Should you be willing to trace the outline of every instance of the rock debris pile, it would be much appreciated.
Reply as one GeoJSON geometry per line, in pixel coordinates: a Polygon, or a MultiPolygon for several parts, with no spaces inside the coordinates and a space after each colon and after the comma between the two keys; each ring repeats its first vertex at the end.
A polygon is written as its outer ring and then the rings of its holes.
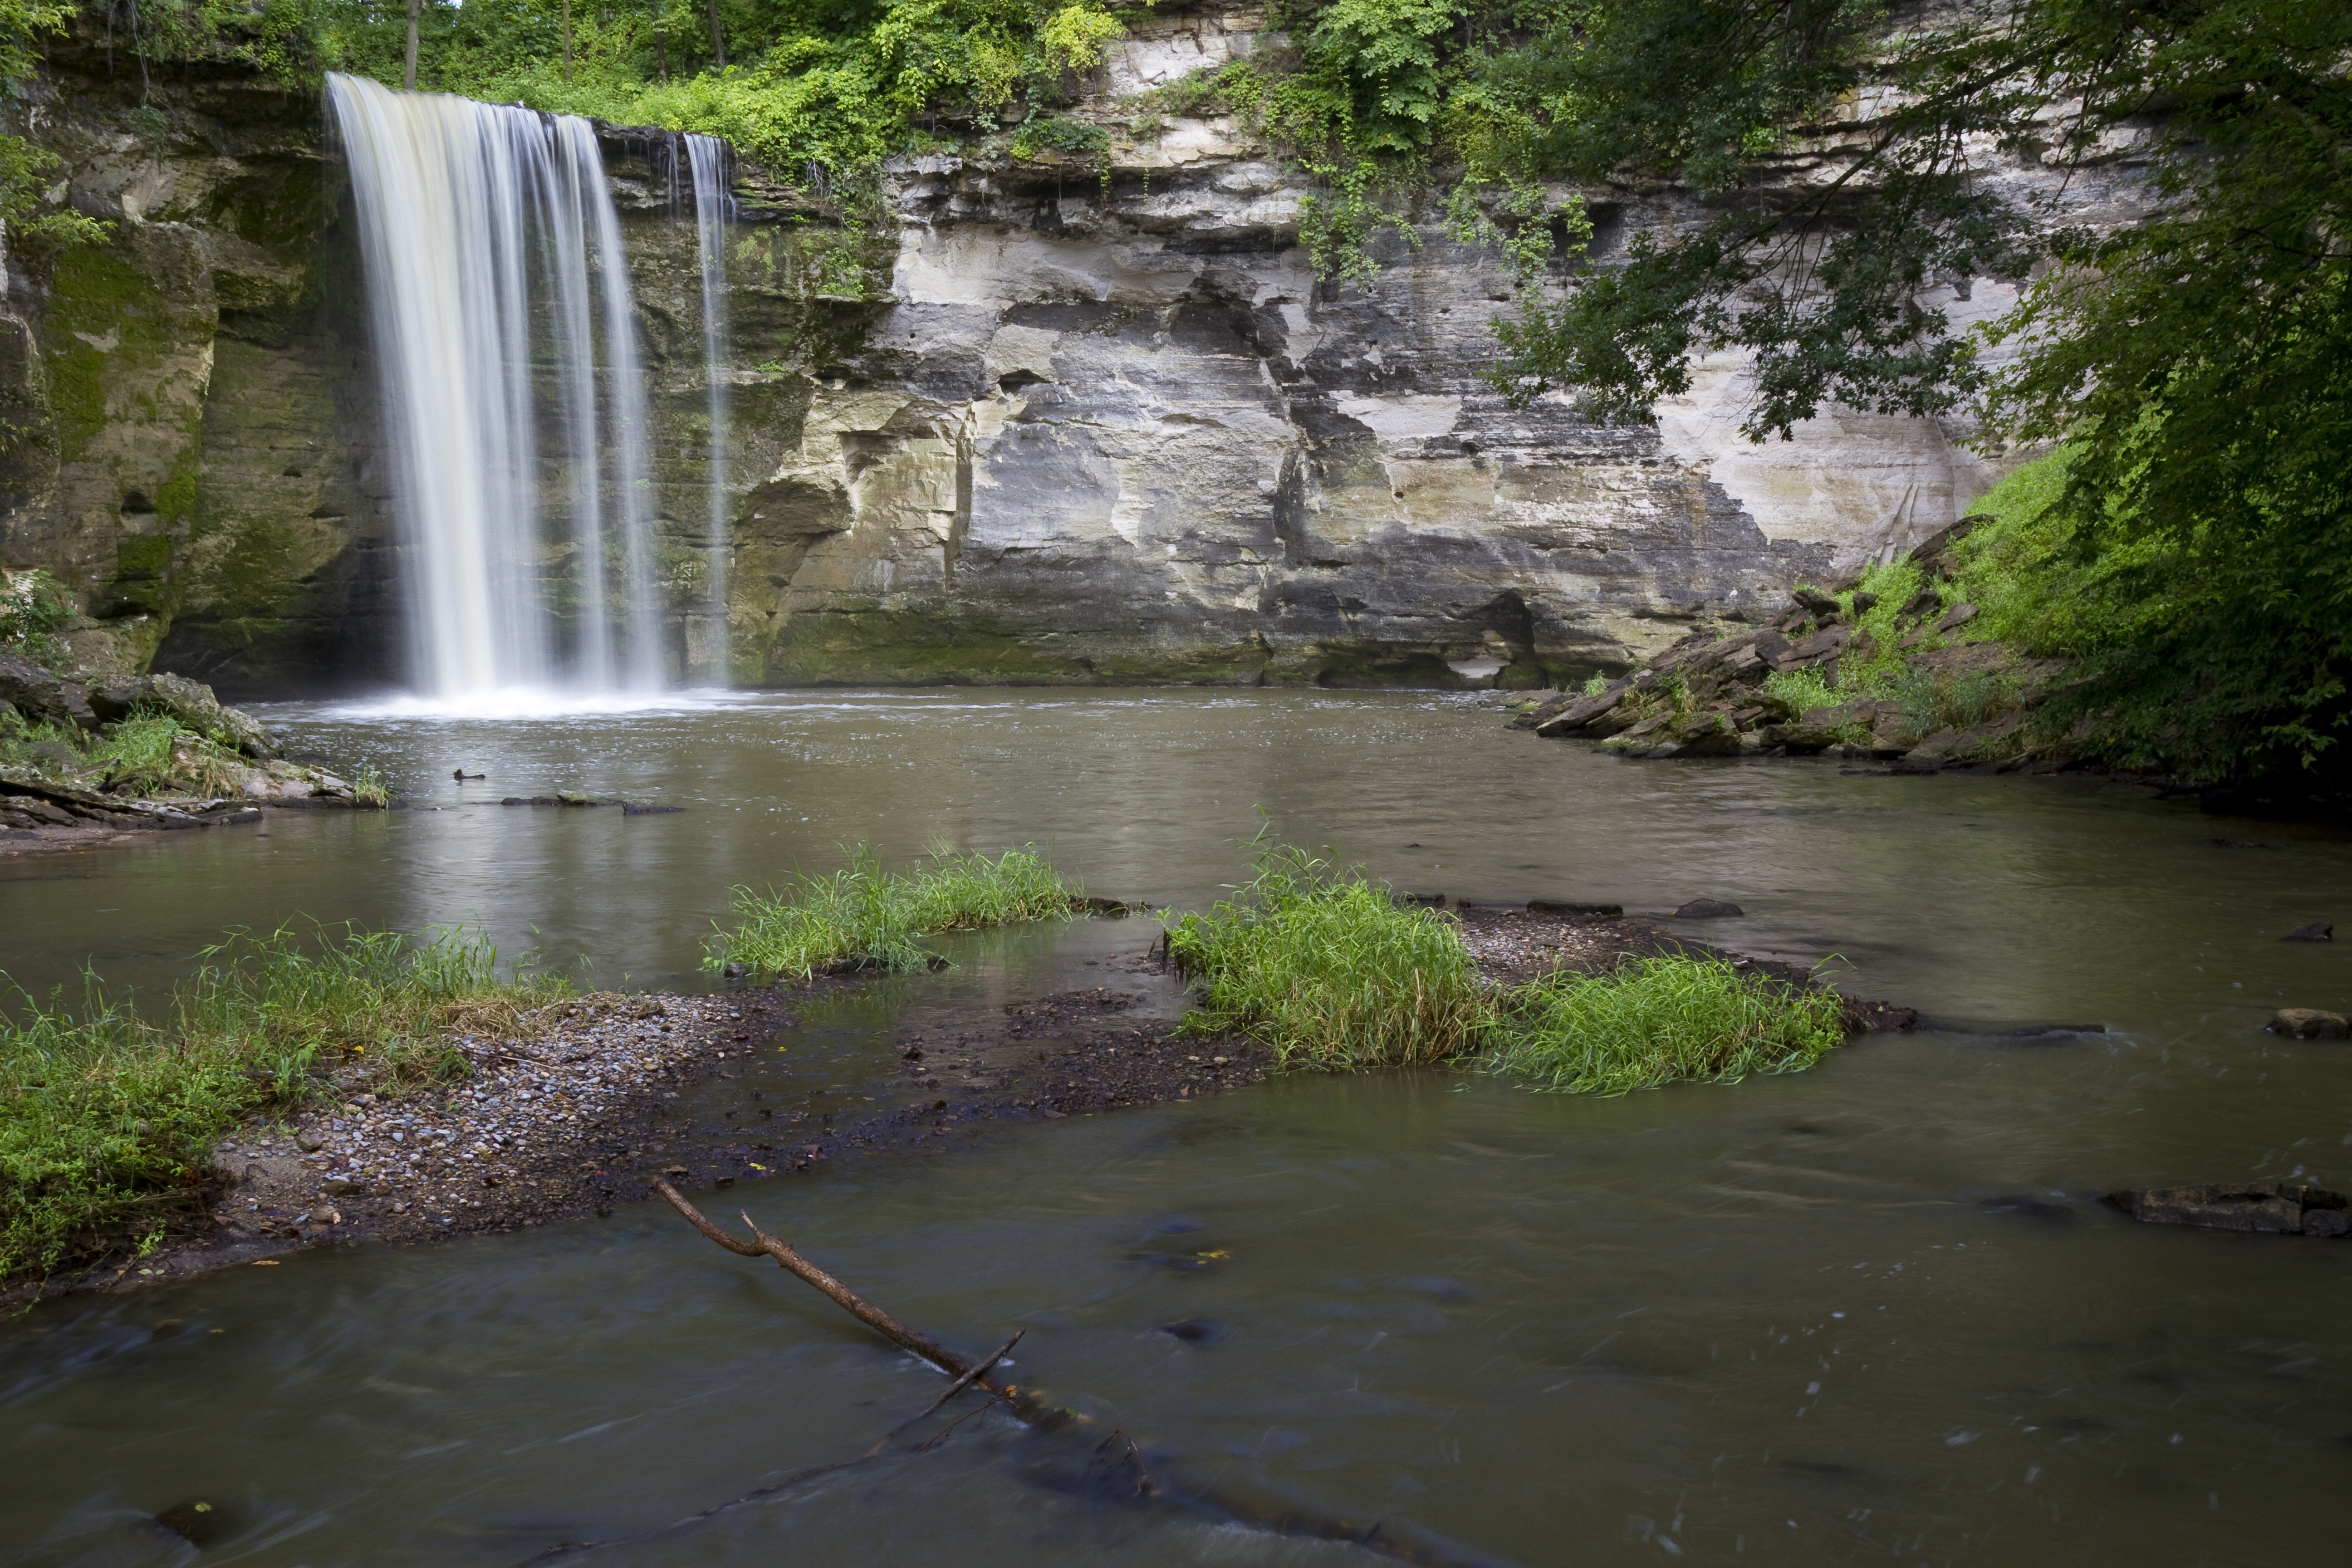
{"type": "Polygon", "coordinates": [[[1895,765],[1895,772],[1932,772],[1946,768],[2047,769],[2069,761],[2063,743],[2029,732],[2028,718],[2060,684],[2072,666],[2062,660],[2025,658],[1998,641],[1969,640],[1963,634],[1978,612],[1967,602],[1946,605],[1934,584],[1948,572],[1950,547],[1970,526],[1966,521],[1924,542],[1910,556],[1927,585],[1889,615],[1865,592],[1841,598],[1805,588],[1772,625],[1724,637],[1699,631],[1602,689],[1524,704],[1512,722],[1543,736],[1598,738],[1607,749],[1641,758],[1839,754],[1895,765]],[[1865,662],[1874,672],[1869,681],[1840,680],[1865,662]]]}

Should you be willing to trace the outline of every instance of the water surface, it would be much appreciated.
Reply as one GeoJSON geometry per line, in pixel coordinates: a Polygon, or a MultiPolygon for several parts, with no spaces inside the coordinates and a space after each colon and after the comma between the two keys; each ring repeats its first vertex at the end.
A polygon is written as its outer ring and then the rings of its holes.
{"type": "MultiPolygon", "coordinates": [[[[2302,1563],[2330,1559],[2351,1444],[2352,1247],[2136,1226],[2086,1201],[2115,1185],[2273,1175],[2352,1182],[2352,1080],[2344,1046],[2279,1041],[2258,1027],[2278,1005],[2346,1007],[2345,960],[2284,932],[2336,914],[2347,847],[2318,831],[2219,823],[2135,792],[2074,781],[1847,776],[1833,764],[1631,764],[1501,730],[1493,710],[1459,699],[1382,694],[961,693],[740,698],[698,710],[528,724],[273,712],[321,751],[382,764],[416,804],[402,814],[303,816],[0,868],[0,942],[19,978],[45,984],[81,963],[155,985],[223,925],[309,915],[419,928],[461,919],[616,983],[698,984],[698,944],[734,885],[839,863],[842,844],[870,837],[887,856],[1037,841],[1097,891],[1196,903],[1235,878],[1255,813],[1418,891],[1616,900],[1653,911],[1710,895],[1750,911],[1707,932],[1744,947],[1843,961],[1852,988],[1918,1005],[1950,1029],[1864,1040],[1807,1075],[1601,1100],[1529,1096],[1459,1073],[1281,1081],[1222,1098],[1010,1131],[953,1157],[876,1163],[730,1194],[898,1314],[976,1351],[1026,1325],[1020,1368],[1193,1473],[1391,1513],[1521,1563],[2302,1563]],[[488,804],[561,788],[687,805],[664,817],[488,804]],[[2110,1034],[2023,1046],[1985,1032],[2035,1021],[2102,1022],[2110,1034]],[[1179,1321],[1214,1325],[1198,1343],[1159,1331],[1179,1321]]],[[[642,1208],[505,1237],[307,1256],[126,1300],[62,1301],[0,1328],[0,1563],[195,1561],[139,1517],[195,1494],[230,1500],[242,1528],[199,1560],[281,1563],[516,1563],[552,1542],[643,1532],[793,1469],[851,1455],[930,1397],[933,1381],[808,1291],[642,1208]]],[[[1024,1441],[983,1416],[936,1452],[833,1477],[592,1563],[1342,1563],[1348,1552],[1106,1505],[1032,1473],[1024,1441]]],[[[891,1033],[1104,976],[1150,929],[1097,922],[962,941],[958,969],[805,1012],[770,1070],[853,1084],[887,1077],[891,1033]]]]}

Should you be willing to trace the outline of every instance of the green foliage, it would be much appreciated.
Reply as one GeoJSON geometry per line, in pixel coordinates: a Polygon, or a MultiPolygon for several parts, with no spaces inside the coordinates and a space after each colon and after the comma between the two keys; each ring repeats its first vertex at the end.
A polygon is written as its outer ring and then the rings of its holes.
{"type": "Polygon", "coordinates": [[[1796,719],[1811,709],[1837,706],[1841,699],[1816,669],[1775,670],[1766,676],[1762,688],[1763,694],[1789,719],[1796,719]]]}
{"type": "Polygon", "coordinates": [[[1610,681],[1606,676],[1597,671],[1588,677],[1580,689],[1582,695],[1589,696],[1599,695],[1609,688],[1610,681]]]}
{"type": "Polygon", "coordinates": [[[1496,380],[1517,395],[1571,384],[1597,416],[1646,420],[1656,399],[1687,391],[1694,355],[1735,347],[1755,354],[1759,392],[1744,428],[1753,439],[1782,435],[1831,403],[1884,413],[1935,415],[1979,399],[1990,438],[2066,447],[2063,485],[1977,570],[2010,570],[2000,622],[2032,627],[2042,649],[2081,656],[2082,681],[2051,709],[2110,760],[2200,779],[2267,773],[2352,776],[2341,733],[2352,721],[2352,503],[2343,455],[2352,436],[2352,8],[2292,0],[2190,0],[2158,6],[2027,0],[1905,16],[1851,0],[1594,0],[1493,78],[1562,107],[1526,140],[1538,171],[1591,179],[1646,174],[1709,192],[1714,217],[1697,229],[1634,242],[1624,261],[1506,325],[1496,380]],[[2067,170],[2108,162],[2122,145],[2147,173],[2136,219],[2100,230],[2040,231],[2034,212],[1978,176],[1988,153],[2067,170]],[[1997,375],[1935,301],[1949,282],[2031,279],[2020,308],[1982,334],[2017,351],[1997,375]],[[1781,152],[1833,131],[1853,155],[1842,178],[1792,195],[1781,152]]]}
{"type": "Polygon", "coordinates": [[[59,664],[68,655],[58,634],[77,619],[75,608],[60,584],[45,570],[35,568],[22,571],[0,570],[0,648],[46,666],[59,664]]]}
{"type": "Polygon", "coordinates": [[[761,893],[739,887],[732,897],[737,925],[709,942],[703,967],[716,973],[738,963],[759,973],[804,983],[824,970],[854,967],[898,971],[924,968],[935,960],[916,940],[929,933],[1067,916],[1073,892],[1034,849],[1006,850],[992,860],[983,854],[941,854],[903,876],[886,872],[870,846],[858,847],[848,868],[827,875],[801,874],[788,889],[761,893]]]}
{"type": "Polygon", "coordinates": [[[1372,199],[1371,188],[1382,171],[1371,163],[1360,163],[1349,167],[1309,165],[1325,181],[1323,189],[1303,195],[1299,203],[1299,233],[1317,275],[1324,279],[1362,281],[1377,275],[1381,267],[1373,252],[1373,241],[1382,229],[1392,229],[1412,247],[1420,244],[1418,234],[1403,217],[1372,199]]]}
{"type": "Polygon", "coordinates": [[[1303,142],[1325,138],[1360,153],[1418,153],[1430,147],[1443,97],[1439,41],[1461,13],[1454,0],[1331,0],[1323,5],[1304,42],[1306,70],[1284,87],[1280,110],[1303,142]]]}
{"type": "Polygon", "coordinates": [[[234,747],[184,730],[169,715],[140,712],[90,734],[71,724],[26,722],[11,709],[0,707],[0,762],[25,768],[61,783],[138,799],[180,795],[216,799],[235,793],[247,769],[234,747]]]}
{"type": "Polygon", "coordinates": [[[1041,114],[1024,122],[1013,134],[1009,149],[1016,158],[1035,161],[1050,153],[1068,161],[1093,166],[1102,163],[1109,144],[1108,132],[1100,125],[1041,114]]]}
{"type": "Polygon", "coordinates": [[[1913,742],[1940,729],[1968,729],[1990,721],[2016,704],[2019,686],[2014,677],[1990,671],[1969,670],[1947,674],[1922,668],[1911,668],[1886,682],[1875,695],[1897,702],[1902,710],[1904,733],[1913,742]]]}
{"type": "Polygon", "coordinates": [[[347,928],[236,935],[197,954],[199,967],[150,1018],[89,973],[78,999],[58,992],[44,1004],[20,992],[0,1016],[0,1280],[49,1272],[201,1221],[212,1145],[243,1117],[365,1088],[390,1094],[466,1072],[449,1037],[516,1039],[527,1031],[526,1011],[569,994],[562,983],[513,968],[501,976],[495,945],[460,931],[441,931],[421,945],[395,934],[347,928]]]}
{"type": "Polygon", "coordinates": [[[367,809],[388,809],[393,802],[390,788],[379,768],[373,763],[361,767],[352,781],[353,802],[357,806],[367,809]]]}
{"type": "Polygon", "coordinates": [[[1480,1045],[1493,1020],[1492,1008],[1452,918],[1428,909],[1399,907],[1388,888],[1259,834],[1252,879],[1208,911],[1164,920],[1173,962],[1202,985],[1202,1004],[1184,1022],[1192,1033],[1242,1033],[1271,1046],[1283,1066],[1344,1071],[1440,1061],[1461,1056],[1480,1045]]]}
{"type": "Polygon", "coordinates": [[[1539,1090],[1616,1095],[1676,1081],[1730,1082],[1752,1074],[1803,1071],[1845,1038],[1842,1000],[1832,991],[1797,986],[1735,968],[1727,960],[1675,954],[1627,961],[1603,973],[1556,975],[1513,991],[1506,1000],[1507,1020],[1492,1067],[1539,1090]]]}
{"type": "Polygon", "coordinates": [[[1839,659],[1839,689],[1853,696],[1885,697],[1906,673],[1906,658],[1896,621],[1900,611],[1918,594],[1924,579],[1920,567],[1907,560],[1869,566],[1853,587],[1836,595],[1855,630],[1839,659]],[[1853,606],[1865,594],[1876,601],[1857,616],[1853,606]]]}

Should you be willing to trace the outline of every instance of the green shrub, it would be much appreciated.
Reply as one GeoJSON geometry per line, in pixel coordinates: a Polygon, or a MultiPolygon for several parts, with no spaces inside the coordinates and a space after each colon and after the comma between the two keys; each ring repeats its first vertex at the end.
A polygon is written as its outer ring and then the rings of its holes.
{"type": "Polygon", "coordinates": [[[1399,906],[1386,887],[1260,835],[1251,879],[1209,910],[1168,921],[1170,952],[1180,970],[1202,984],[1202,1004],[1184,1020],[1190,1033],[1241,1033],[1274,1047],[1279,1065],[1345,1071],[1445,1060],[1476,1048],[1493,1022],[1493,1009],[1453,918],[1424,908],[1399,906]]]}
{"type": "Polygon", "coordinates": [[[757,973],[804,983],[823,969],[851,965],[893,971],[926,967],[933,957],[916,943],[926,933],[1066,916],[1074,892],[1034,849],[1006,850],[992,861],[985,854],[942,855],[902,876],[885,872],[870,846],[859,846],[848,868],[825,876],[801,874],[788,889],[762,893],[738,887],[732,899],[737,925],[708,942],[703,967],[715,972],[738,963],[757,973]]]}
{"type": "Polygon", "coordinates": [[[467,1072],[449,1037],[519,1038],[529,1010],[570,994],[562,981],[513,970],[500,976],[496,945],[461,931],[441,931],[421,945],[394,933],[344,927],[304,940],[285,927],[263,936],[238,933],[200,953],[197,973],[173,990],[159,1018],[149,1018],[89,973],[77,1005],[60,991],[44,1005],[20,992],[0,1016],[0,1280],[45,1272],[160,1236],[200,1215],[212,1145],[245,1115],[365,1088],[390,1094],[467,1072]]]}
{"type": "Polygon", "coordinates": [[[65,658],[68,651],[56,634],[72,624],[77,615],[63,589],[47,572],[38,569],[14,571],[0,569],[0,651],[12,652],[43,666],[56,666],[65,658]]]}
{"type": "Polygon", "coordinates": [[[1613,1095],[1675,1081],[1734,1082],[1750,1074],[1803,1070],[1844,1039],[1841,1003],[1835,993],[1798,987],[1736,969],[1727,960],[1675,954],[1628,961],[1604,973],[1552,976],[1511,992],[1493,1067],[1539,1090],[1613,1095]]]}
{"type": "Polygon", "coordinates": [[[1908,668],[1881,693],[1900,705],[1906,736],[1914,742],[1940,729],[1965,729],[1986,723],[2017,702],[2018,684],[2013,677],[1985,671],[1965,671],[1948,675],[1916,668],[1908,668]]]}
{"type": "Polygon", "coordinates": [[[1762,689],[1767,699],[1782,711],[1784,717],[1792,720],[1800,718],[1807,710],[1837,705],[1841,699],[1816,669],[1776,670],[1767,676],[1762,689]]]}

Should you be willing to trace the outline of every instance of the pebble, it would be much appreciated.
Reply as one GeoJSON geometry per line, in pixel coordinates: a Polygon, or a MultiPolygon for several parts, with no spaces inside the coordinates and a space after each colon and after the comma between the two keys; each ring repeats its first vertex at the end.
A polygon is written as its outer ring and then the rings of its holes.
{"type": "MultiPolygon", "coordinates": [[[[605,1116],[641,1100],[644,1088],[685,1062],[710,1055],[716,1039],[723,1056],[741,1048],[726,1035],[741,1015],[721,997],[639,996],[605,992],[551,1005],[524,1018],[524,1039],[510,1042],[461,1035],[452,1041],[472,1071],[466,1083],[396,1101],[361,1092],[346,1104],[311,1115],[297,1125],[291,1142],[320,1176],[319,1194],[387,1198],[394,1214],[414,1207],[442,1215],[477,1203],[488,1186],[516,1180],[567,1149],[605,1116]]],[[[273,1142],[263,1128],[248,1127],[215,1149],[224,1166],[240,1148],[266,1152],[273,1142]]]]}

